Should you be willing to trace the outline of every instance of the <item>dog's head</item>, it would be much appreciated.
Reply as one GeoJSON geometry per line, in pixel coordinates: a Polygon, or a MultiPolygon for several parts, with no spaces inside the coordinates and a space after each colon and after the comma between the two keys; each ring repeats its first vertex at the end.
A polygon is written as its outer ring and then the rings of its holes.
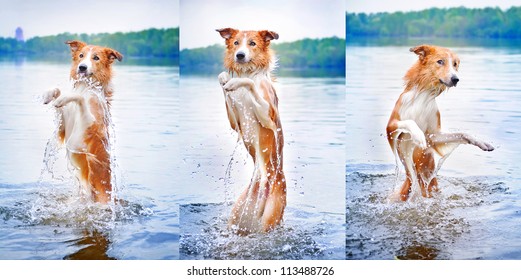
{"type": "Polygon", "coordinates": [[[109,48],[90,45],[80,41],[73,40],[66,42],[70,47],[72,58],[71,78],[76,80],[83,77],[91,77],[97,81],[101,82],[102,84],[110,78],[111,65],[116,59],[120,62],[123,58],[123,55],[117,51],[109,48]]]}
{"type": "Polygon", "coordinates": [[[224,63],[226,68],[233,69],[241,69],[253,71],[257,69],[268,69],[269,65],[272,61],[272,54],[269,48],[271,40],[279,39],[279,35],[275,32],[266,30],[256,31],[241,31],[231,28],[216,29],[225,40],[226,46],[225,60],[224,63]]]}
{"type": "Polygon", "coordinates": [[[421,69],[417,69],[422,73],[417,73],[420,75],[430,83],[435,84],[440,83],[447,87],[455,87],[459,81],[458,75],[458,69],[460,64],[460,60],[457,55],[450,50],[446,48],[428,45],[421,45],[412,48],[409,50],[419,56],[419,64],[421,69]]]}

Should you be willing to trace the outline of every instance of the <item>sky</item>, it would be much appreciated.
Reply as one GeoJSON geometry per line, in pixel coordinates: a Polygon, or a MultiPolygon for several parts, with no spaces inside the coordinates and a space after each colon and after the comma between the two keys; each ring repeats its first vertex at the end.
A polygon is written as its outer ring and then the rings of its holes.
{"type": "Polygon", "coordinates": [[[111,33],[116,32],[138,31],[153,27],[158,28],[179,27],[179,0],[89,0],[85,1],[63,0],[24,0],[20,1],[6,0],[0,0],[0,37],[14,37],[15,30],[18,26],[22,27],[26,39],[36,36],[54,35],[65,32],[74,33],[86,33],[91,34],[105,32],[111,33]]]}
{"type": "Polygon", "coordinates": [[[237,0],[181,0],[180,12],[181,14],[180,49],[200,47],[216,44],[224,44],[224,41],[214,29],[229,27],[245,30],[260,30],[265,29],[277,32],[279,36],[278,42],[289,42],[304,38],[321,38],[334,36],[345,37],[345,9],[343,0],[265,0],[259,1],[237,0]]]}
{"type": "Polygon", "coordinates": [[[502,9],[507,9],[513,6],[521,6],[521,0],[393,0],[345,0],[346,5],[346,9],[348,12],[361,13],[391,12],[402,11],[406,12],[409,11],[416,11],[434,7],[443,8],[464,6],[468,8],[498,7],[502,9]]]}

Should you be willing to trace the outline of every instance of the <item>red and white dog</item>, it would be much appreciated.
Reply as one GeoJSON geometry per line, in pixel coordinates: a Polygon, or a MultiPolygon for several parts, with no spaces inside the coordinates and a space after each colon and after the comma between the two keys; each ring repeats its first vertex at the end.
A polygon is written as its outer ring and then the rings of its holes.
{"type": "Polygon", "coordinates": [[[106,118],[106,110],[110,110],[110,103],[113,92],[111,80],[112,76],[111,64],[116,60],[121,61],[123,57],[119,52],[109,48],[90,45],[80,41],[67,41],[72,55],[72,65],[69,78],[73,81],[73,90],[64,94],[57,88],[48,91],[44,96],[44,105],[54,100],[53,104],[60,113],[61,119],[58,135],[60,142],[65,144],[69,161],[75,170],[75,175],[86,192],[91,195],[92,199],[97,202],[106,203],[111,200],[112,185],[111,180],[111,169],[109,149],[109,130],[106,118]]]}
{"type": "Polygon", "coordinates": [[[405,82],[405,89],[397,101],[387,126],[387,136],[391,147],[405,167],[406,178],[399,192],[399,199],[406,201],[412,192],[411,187],[419,187],[422,197],[432,197],[431,192],[437,190],[435,153],[441,156],[448,155],[458,144],[472,144],[485,151],[490,151],[494,149],[490,144],[480,141],[465,133],[442,133],[441,128],[440,113],[435,99],[444,91],[451,87],[455,87],[459,81],[457,74],[460,62],[458,56],[447,48],[427,45],[422,45],[409,49],[419,56],[419,60],[409,69],[404,78],[405,82]]]}
{"type": "Polygon", "coordinates": [[[254,162],[255,168],[250,184],[242,193],[234,205],[228,225],[242,235],[252,232],[266,232],[272,230],[282,221],[286,202],[286,186],[283,168],[282,152],[284,141],[278,110],[278,101],[271,74],[276,62],[273,52],[269,47],[271,40],[278,39],[278,34],[272,31],[241,31],[230,28],[216,29],[225,40],[226,46],[224,65],[228,72],[223,72],[217,77],[224,93],[228,118],[232,129],[238,132],[254,162]]]}

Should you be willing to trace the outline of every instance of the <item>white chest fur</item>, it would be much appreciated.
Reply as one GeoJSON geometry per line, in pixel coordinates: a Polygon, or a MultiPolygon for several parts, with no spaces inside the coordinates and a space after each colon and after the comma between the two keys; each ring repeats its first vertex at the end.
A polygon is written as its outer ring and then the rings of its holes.
{"type": "Polygon", "coordinates": [[[401,96],[401,106],[399,110],[400,120],[413,120],[424,133],[435,133],[438,129],[438,107],[435,98],[435,96],[427,92],[417,92],[413,90],[405,93],[401,96]]]}

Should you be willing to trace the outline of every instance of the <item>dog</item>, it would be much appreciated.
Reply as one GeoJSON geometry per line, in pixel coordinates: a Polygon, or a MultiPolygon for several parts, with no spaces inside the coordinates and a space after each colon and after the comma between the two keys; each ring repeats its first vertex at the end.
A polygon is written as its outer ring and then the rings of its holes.
{"type": "Polygon", "coordinates": [[[460,144],[469,144],[474,145],[485,151],[495,150],[491,145],[464,133],[445,133],[441,131],[441,121],[436,99],[442,92],[456,86],[459,81],[458,70],[461,61],[456,54],[447,48],[429,45],[419,45],[409,50],[418,55],[419,59],[408,71],[404,77],[405,88],[395,105],[386,128],[387,136],[390,146],[405,167],[406,178],[399,192],[399,200],[406,201],[410,196],[412,187],[418,186],[423,197],[432,197],[432,191],[438,191],[438,183],[435,174],[437,170],[435,158],[436,154],[443,157],[449,154],[460,144]]]}
{"type": "Polygon", "coordinates": [[[286,205],[286,184],[283,169],[283,152],[284,138],[278,110],[278,98],[273,84],[274,79],[271,73],[276,65],[274,53],[270,48],[270,42],[280,36],[275,32],[266,30],[258,31],[241,31],[231,28],[216,29],[225,40],[226,46],[224,61],[224,67],[229,71],[220,73],[218,80],[223,90],[228,119],[232,129],[238,133],[254,162],[255,169],[250,184],[242,193],[234,204],[228,226],[240,234],[246,234],[254,232],[267,232],[272,230],[281,223],[286,205]]]}
{"type": "Polygon", "coordinates": [[[124,57],[119,52],[109,48],[90,45],[80,41],[73,40],[65,43],[69,45],[72,56],[72,66],[70,72],[70,78],[74,88],[66,94],[61,94],[60,89],[56,88],[48,91],[44,94],[43,103],[47,104],[53,101],[53,105],[59,113],[61,119],[57,137],[60,143],[65,145],[69,162],[74,169],[76,177],[85,191],[89,194],[93,201],[105,204],[111,201],[112,185],[111,178],[111,163],[109,151],[109,129],[106,117],[109,109],[113,93],[112,82],[112,63],[116,60],[121,61],[124,57]]]}

